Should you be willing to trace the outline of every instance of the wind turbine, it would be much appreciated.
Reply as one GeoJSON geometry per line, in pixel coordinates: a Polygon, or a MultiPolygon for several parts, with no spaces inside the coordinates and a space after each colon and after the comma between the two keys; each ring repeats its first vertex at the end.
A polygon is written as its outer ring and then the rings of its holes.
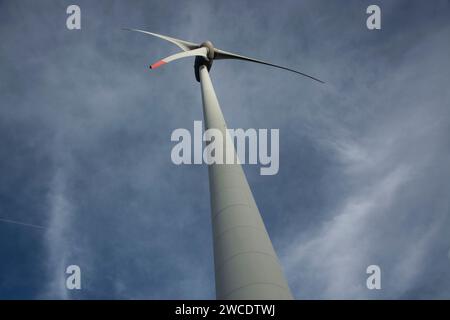
{"type": "MultiPolygon", "coordinates": [[[[234,300],[247,299],[251,300],[268,299],[289,299],[293,298],[274,249],[240,163],[228,164],[215,164],[208,165],[214,252],[216,299],[234,300]]],[[[228,141],[232,141],[228,134],[225,121],[209,75],[213,60],[234,59],[258,63],[282,69],[296,73],[322,83],[319,79],[298,71],[263,61],[228,52],[214,47],[210,41],[198,44],[158,34],[136,29],[125,29],[157,37],[177,45],[183,51],[158,61],[149,67],[153,69],[178,59],[188,57],[195,57],[194,69],[196,78],[201,85],[205,130],[213,128],[220,130],[223,137],[228,137],[228,141]]],[[[224,144],[223,155],[228,153],[233,155],[233,159],[237,159],[233,144],[224,144]]]]}

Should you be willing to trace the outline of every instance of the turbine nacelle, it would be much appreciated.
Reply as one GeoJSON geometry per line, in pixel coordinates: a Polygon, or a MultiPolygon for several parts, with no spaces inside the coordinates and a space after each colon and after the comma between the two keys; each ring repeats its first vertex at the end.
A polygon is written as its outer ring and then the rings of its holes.
{"type": "Polygon", "coordinates": [[[201,65],[205,65],[206,66],[208,71],[211,69],[213,61],[215,57],[215,50],[213,45],[211,41],[205,41],[199,46],[202,48],[206,48],[207,50],[206,57],[200,56],[196,56],[194,64],[194,69],[195,77],[198,82],[200,82],[200,80],[199,69],[201,65]]]}
{"type": "Polygon", "coordinates": [[[158,61],[150,66],[150,69],[154,69],[170,62],[181,58],[194,56],[196,57],[194,65],[195,74],[197,81],[200,81],[199,74],[199,68],[201,65],[205,65],[209,71],[211,68],[213,60],[226,59],[231,59],[257,63],[270,66],[299,74],[321,83],[325,83],[324,82],[312,76],[289,68],[259,60],[236,54],[215,48],[211,42],[212,41],[206,41],[201,44],[198,44],[146,31],[135,29],[125,29],[127,30],[139,32],[157,37],[170,42],[176,45],[184,51],[170,56],[158,61]]]}
{"type": "Polygon", "coordinates": [[[213,60],[207,60],[206,58],[199,56],[198,55],[195,59],[194,66],[194,71],[195,77],[198,82],[200,82],[200,78],[199,69],[202,65],[206,66],[209,72],[212,66],[213,60]]]}

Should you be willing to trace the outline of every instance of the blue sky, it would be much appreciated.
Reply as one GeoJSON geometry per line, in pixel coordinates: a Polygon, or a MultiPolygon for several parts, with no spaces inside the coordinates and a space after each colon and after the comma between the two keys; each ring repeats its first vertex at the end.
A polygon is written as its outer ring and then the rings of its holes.
{"type": "Polygon", "coordinates": [[[193,75],[193,61],[182,60],[153,71],[147,65],[179,50],[171,44],[139,34],[122,31],[122,26],[139,28],[195,42],[210,40],[219,48],[282,64],[317,76],[327,83],[322,85],[279,70],[235,61],[215,61],[210,74],[230,128],[278,128],[280,132],[280,170],[276,176],[259,176],[259,166],[244,166],[247,176],[295,298],[417,299],[450,297],[450,143],[450,62],[450,1],[443,1],[317,1],[212,1],[76,1],[81,8],[82,29],[76,32],[65,29],[67,1],[0,1],[0,177],[0,218],[43,226],[44,230],[0,221],[0,298],[55,299],[209,299],[215,297],[207,170],[206,165],[176,166],[170,160],[172,130],[179,128],[193,129],[193,121],[202,119],[200,88],[193,75]],[[65,268],[72,263],[81,267],[83,290],[69,292],[64,288],[65,268]],[[366,7],[377,3],[382,9],[382,30],[370,32],[366,27],[366,7]],[[382,269],[382,290],[366,289],[366,268],[375,263],[382,269]]]}

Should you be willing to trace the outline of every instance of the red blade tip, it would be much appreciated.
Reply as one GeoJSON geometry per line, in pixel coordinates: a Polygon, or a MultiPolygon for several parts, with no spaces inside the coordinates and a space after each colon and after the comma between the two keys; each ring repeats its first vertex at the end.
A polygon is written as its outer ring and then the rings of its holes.
{"type": "Polygon", "coordinates": [[[161,60],[157,62],[151,65],[150,64],[150,69],[154,69],[160,67],[162,65],[166,64],[166,62],[162,60],[161,60]]]}

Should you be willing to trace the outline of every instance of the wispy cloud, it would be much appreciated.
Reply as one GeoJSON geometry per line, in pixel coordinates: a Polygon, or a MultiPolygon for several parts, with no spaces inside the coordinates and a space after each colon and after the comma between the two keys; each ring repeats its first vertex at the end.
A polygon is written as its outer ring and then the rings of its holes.
{"type": "Polygon", "coordinates": [[[74,244],[68,242],[68,230],[70,223],[72,212],[71,204],[69,203],[65,193],[66,184],[64,168],[59,168],[55,174],[53,179],[49,196],[49,208],[50,222],[49,229],[47,233],[47,240],[48,256],[47,265],[50,279],[48,288],[43,294],[44,297],[55,299],[68,299],[68,291],[65,286],[65,271],[68,264],[68,254],[74,244]]]}

